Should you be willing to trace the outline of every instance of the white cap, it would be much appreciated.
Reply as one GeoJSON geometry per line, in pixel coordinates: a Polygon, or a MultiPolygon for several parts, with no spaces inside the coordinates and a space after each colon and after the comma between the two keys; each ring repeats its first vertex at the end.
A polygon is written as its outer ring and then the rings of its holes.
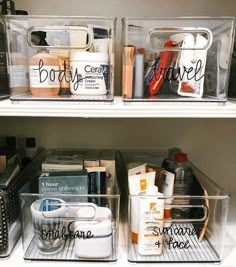
{"type": "Polygon", "coordinates": [[[146,189],[146,195],[157,195],[158,193],[158,187],[154,185],[148,185],[146,189]]]}
{"type": "Polygon", "coordinates": [[[80,61],[101,62],[108,63],[108,55],[107,53],[95,52],[91,52],[76,50],[71,50],[70,53],[70,61],[80,61]]]}

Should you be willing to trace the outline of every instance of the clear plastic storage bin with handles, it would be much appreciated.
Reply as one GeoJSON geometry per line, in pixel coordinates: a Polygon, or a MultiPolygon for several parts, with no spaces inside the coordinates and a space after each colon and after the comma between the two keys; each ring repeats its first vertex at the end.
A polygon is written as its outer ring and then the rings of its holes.
{"type": "Polygon", "coordinates": [[[116,176],[116,150],[101,150],[57,149],[53,149],[48,151],[41,163],[41,168],[38,168],[38,174],[31,177],[32,179],[24,186],[20,192],[22,223],[22,235],[24,259],[36,261],[38,260],[63,261],[93,261],[112,262],[118,260],[119,222],[120,192],[118,186],[116,176]]]}
{"type": "Polygon", "coordinates": [[[116,18],[103,17],[35,16],[5,16],[5,22],[8,45],[8,58],[11,96],[11,100],[51,100],[74,101],[112,101],[114,96],[114,72],[115,30],[116,18]]]}
{"type": "Polygon", "coordinates": [[[193,165],[191,162],[187,162],[192,171],[192,177],[187,177],[192,179],[191,191],[187,194],[178,194],[180,185],[183,189],[186,185],[182,179],[182,185],[179,178],[178,183],[174,182],[182,170],[178,170],[175,175],[167,171],[160,167],[163,161],[166,157],[163,151],[145,151],[139,150],[127,151],[123,150],[121,153],[121,166],[126,169],[126,174],[121,174],[127,179],[123,179],[123,188],[121,187],[122,192],[126,189],[123,199],[127,206],[127,214],[123,214],[127,221],[127,227],[125,227],[125,233],[127,233],[127,254],[128,261],[138,263],[178,263],[182,262],[187,263],[199,263],[204,262],[208,263],[221,262],[223,258],[223,252],[230,195],[221,188],[193,165]]]}
{"type": "Polygon", "coordinates": [[[235,17],[193,17],[159,18],[123,18],[123,82],[122,86],[123,92],[123,98],[125,102],[138,101],[222,101],[227,101],[227,93],[229,74],[234,36],[235,17]]]}

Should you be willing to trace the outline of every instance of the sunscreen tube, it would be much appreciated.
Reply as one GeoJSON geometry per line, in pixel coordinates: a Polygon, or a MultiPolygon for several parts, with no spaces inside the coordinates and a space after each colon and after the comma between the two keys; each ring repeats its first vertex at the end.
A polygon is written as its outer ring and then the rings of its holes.
{"type": "Polygon", "coordinates": [[[148,186],[144,196],[140,196],[140,204],[139,227],[139,232],[138,253],[141,255],[159,255],[162,253],[163,241],[162,233],[163,231],[164,206],[164,199],[157,198],[164,194],[158,193],[158,188],[154,185],[152,186],[148,186]]]}
{"type": "Polygon", "coordinates": [[[144,192],[145,192],[148,185],[154,185],[155,181],[155,172],[150,172],[148,173],[147,173],[136,175],[129,176],[128,181],[129,179],[129,192],[131,196],[130,199],[130,205],[131,213],[130,217],[131,223],[131,237],[132,243],[138,243],[138,238],[139,218],[139,193],[144,192]]]}
{"type": "MultiPolygon", "coordinates": [[[[162,184],[162,193],[166,196],[168,197],[173,196],[174,186],[175,174],[171,173],[166,170],[164,171],[165,177],[162,184]]],[[[173,199],[171,198],[166,198],[165,201],[164,218],[167,219],[171,219],[172,217],[172,211],[171,204],[173,203],[173,199]]],[[[171,226],[171,222],[166,221],[164,224],[164,227],[169,227],[171,226]]]]}

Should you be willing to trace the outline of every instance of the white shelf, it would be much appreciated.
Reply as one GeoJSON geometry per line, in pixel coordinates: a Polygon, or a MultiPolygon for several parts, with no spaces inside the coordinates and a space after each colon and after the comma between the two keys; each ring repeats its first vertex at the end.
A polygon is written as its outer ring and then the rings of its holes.
{"type": "MultiPolygon", "coordinates": [[[[121,237],[119,241],[119,254],[118,259],[115,263],[81,262],[76,262],[44,261],[43,264],[44,267],[55,267],[59,265],[64,267],[70,264],[78,264],[85,267],[96,267],[98,264],[100,267],[104,267],[110,264],[114,264],[118,267],[125,267],[131,265],[127,260],[126,245],[125,247],[124,234],[122,230],[121,237]]],[[[5,267],[20,266],[30,266],[35,267],[39,266],[43,263],[39,261],[24,261],[22,247],[21,243],[21,239],[20,239],[12,254],[9,259],[5,260],[0,260],[0,264],[5,267]]],[[[236,226],[231,223],[228,227],[227,235],[226,240],[229,236],[234,237],[234,240],[230,240],[230,242],[226,246],[226,250],[227,254],[221,264],[216,265],[220,267],[233,266],[232,264],[236,262],[236,250],[235,246],[236,238],[235,240],[236,232],[236,226]]],[[[182,264],[166,264],[160,264],[165,267],[179,267],[184,265],[182,264]]],[[[206,265],[198,263],[200,264],[194,264],[195,267],[205,267],[206,265]]],[[[183,267],[191,267],[194,265],[186,263],[183,267]]],[[[152,266],[157,265],[157,263],[149,264],[144,265],[147,266],[152,266]]]]}
{"type": "Polygon", "coordinates": [[[94,118],[236,118],[236,102],[216,103],[210,102],[203,102],[199,103],[193,102],[151,102],[140,103],[136,102],[130,103],[124,103],[121,97],[117,96],[113,102],[79,102],[41,101],[27,101],[12,103],[9,99],[0,101],[0,116],[11,116],[34,117],[71,117],[94,118]]]}
{"type": "MultiPolygon", "coordinates": [[[[236,241],[236,223],[235,225],[236,217],[236,212],[235,208],[236,202],[236,194],[230,199],[230,205],[228,222],[226,230],[226,235],[224,243],[224,250],[223,261],[217,266],[222,267],[233,267],[236,261],[236,249],[235,245],[236,241]]],[[[53,267],[59,265],[65,267],[69,265],[77,264],[87,267],[95,267],[98,265],[101,267],[105,267],[109,264],[114,264],[118,267],[125,267],[133,265],[127,261],[126,244],[125,239],[127,236],[124,229],[124,225],[121,225],[120,230],[119,246],[118,259],[115,263],[101,263],[93,262],[95,263],[87,262],[62,262],[44,261],[43,264],[44,267],[53,267]]],[[[23,260],[23,253],[21,243],[20,239],[12,254],[9,259],[5,260],[0,260],[0,264],[5,267],[20,266],[29,266],[29,262],[23,260]]],[[[160,264],[164,267],[193,267],[194,264],[168,264],[164,264],[160,264]]],[[[38,261],[30,262],[30,266],[35,267],[41,266],[42,262],[38,261]]],[[[194,266],[198,267],[215,266],[210,264],[197,264],[197,262],[194,266]]],[[[146,267],[151,266],[156,266],[157,263],[150,264],[145,264],[146,267]]],[[[144,266],[141,263],[140,266],[144,266]]]]}

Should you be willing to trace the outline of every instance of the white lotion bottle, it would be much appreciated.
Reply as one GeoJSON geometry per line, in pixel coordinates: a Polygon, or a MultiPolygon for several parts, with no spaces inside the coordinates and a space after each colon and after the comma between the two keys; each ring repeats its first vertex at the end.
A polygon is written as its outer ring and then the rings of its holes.
{"type": "Polygon", "coordinates": [[[164,218],[164,199],[157,198],[164,194],[158,193],[158,189],[156,185],[147,186],[145,194],[140,196],[140,203],[139,226],[139,232],[138,253],[141,255],[160,255],[162,252],[163,242],[163,238],[162,234],[163,230],[164,218]]]}

